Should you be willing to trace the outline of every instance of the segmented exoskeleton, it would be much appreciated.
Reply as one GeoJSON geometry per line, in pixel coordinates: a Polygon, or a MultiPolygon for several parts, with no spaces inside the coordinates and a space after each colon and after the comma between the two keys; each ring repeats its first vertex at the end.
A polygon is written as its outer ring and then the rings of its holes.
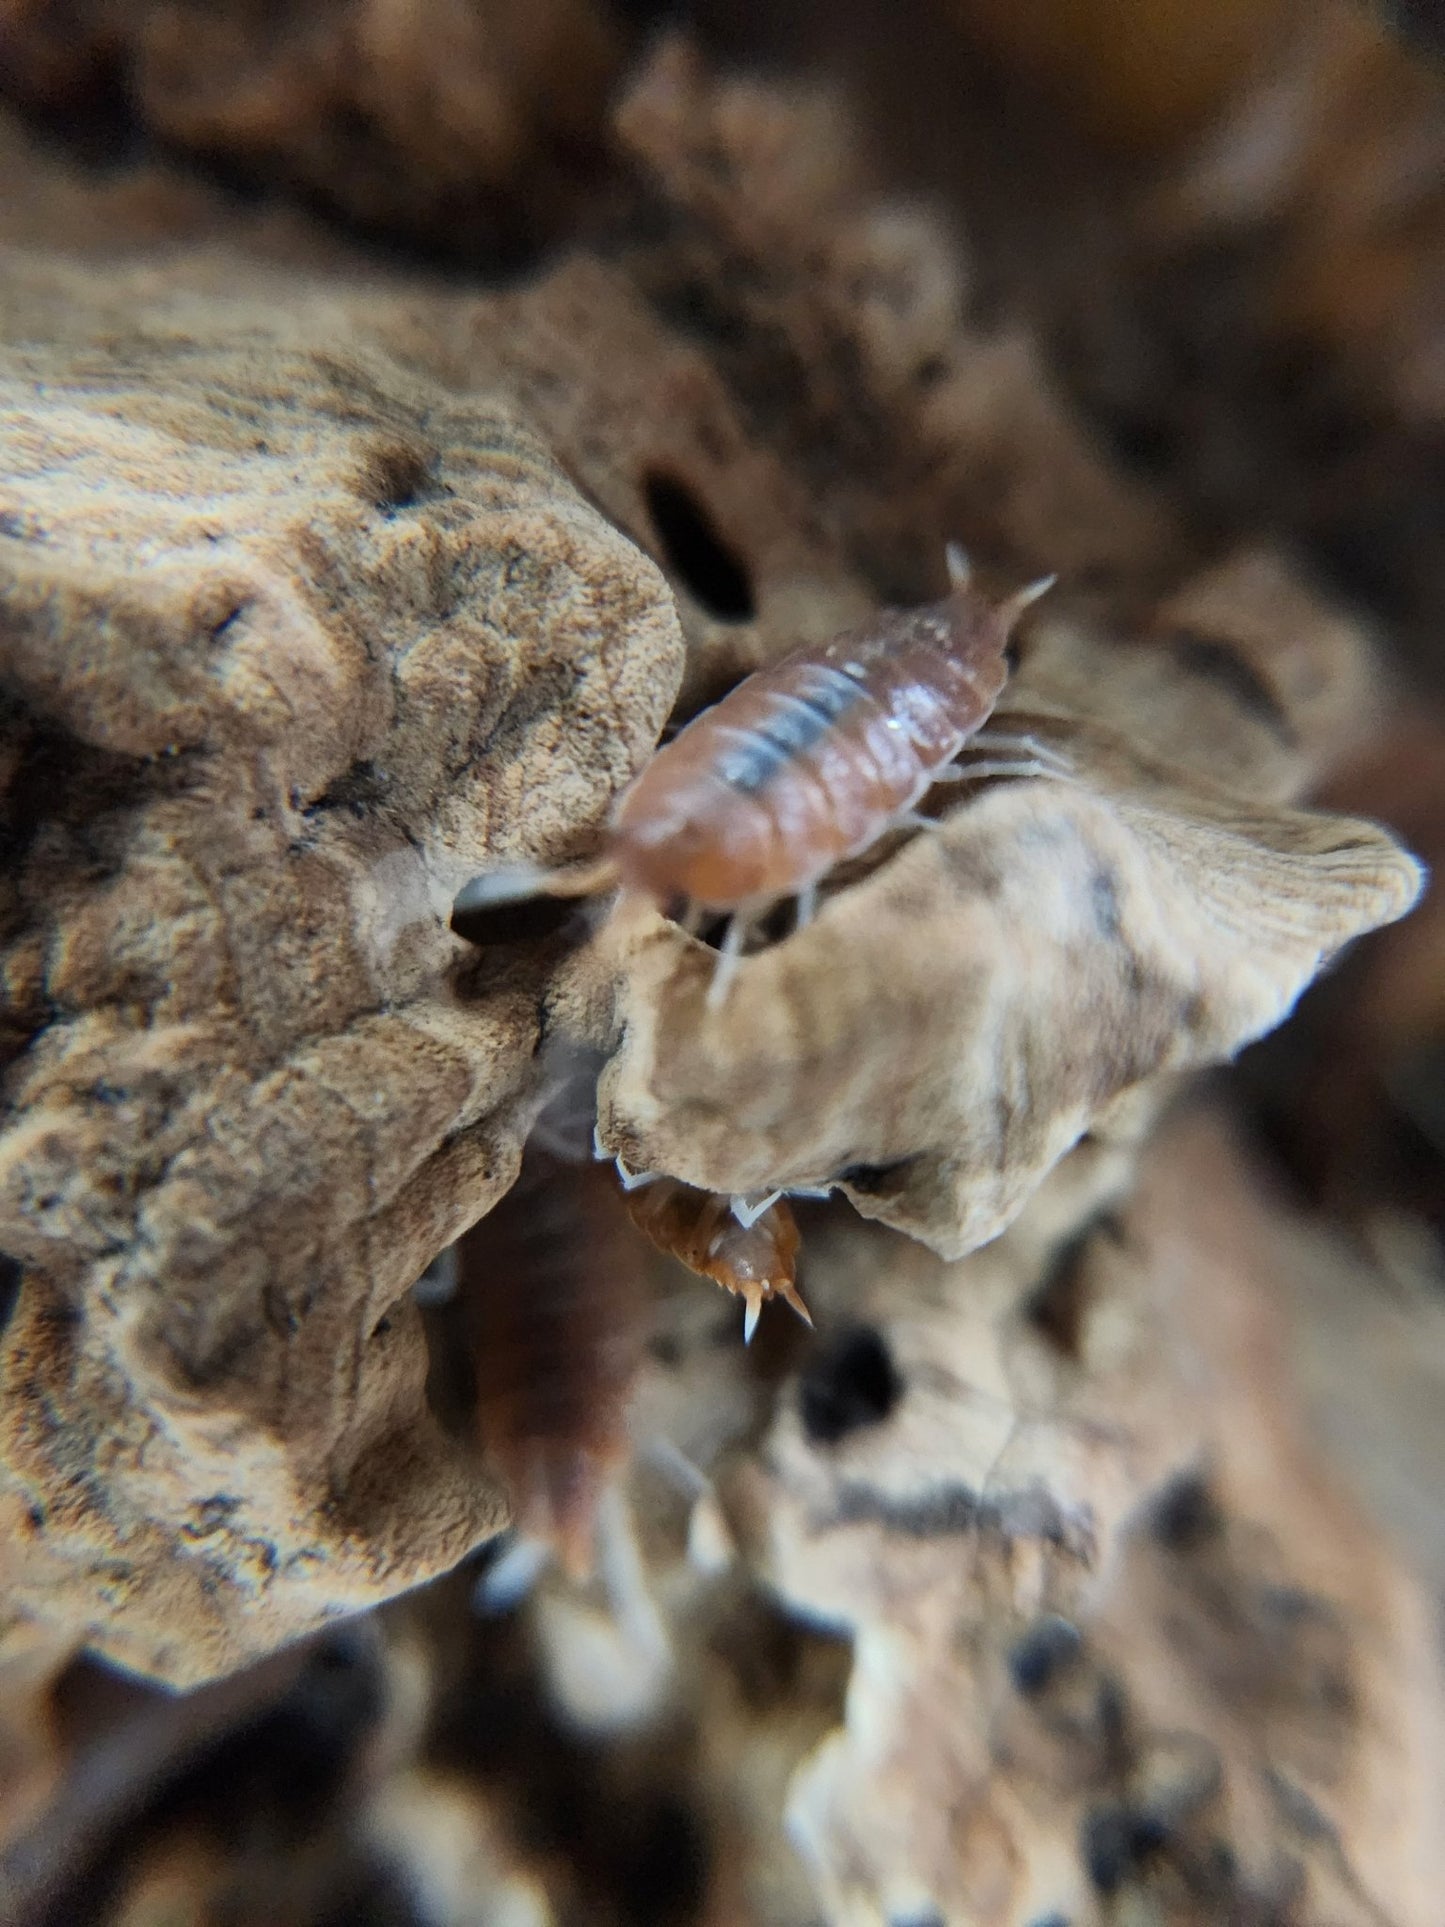
{"type": "Polygon", "coordinates": [[[699,1275],[709,1278],[745,1301],[745,1340],[751,1341],[764,1302],[777,1296],[789,1304],[810,1326],[813,1321],[796,1287],[797,1259],[800,1243],[798,1228],[786,1201],[775,1197],[746,1224],[734,1211],[727,1197],[703,1191],[671,1178],[658,1178],[643,1186],[624,1185],[623,1198],[632,1220],[656,1246],[699,1275]]]}
{"type": "Polygon", "coordinates": [[[889,611],[820,645],[801,648],[745,680],[662,747],[621,799],[611,833],[611,857],[623,889],[732,916],[712,999],[720,1001],[749,926],[781,899],[797,897],[800,924],[811,917],[818,883],[834,866],[865,851],[893,826],[913,821],[913,809],[935,782],[1044,771],[1036,745],[994,737],[992,747],[1029,750],[1035,758],[949,768],[986,722],[1007,679],[1006,645],[1019,614],[1051,584],[1051,578],[1000,604],[975,590],[962,552],[949,549],[952,592],[940,602],[908,611],[889,611]]]}
{"type": "Polygon", "coordinates": [[[590,1568],[596,1511],[605,1485],[627,1458],[626,1402],[639,1364],[646,1330],[639,1252],[607,1177],[589,1164],[571,1165],[529,1146],[516,1185],[459,1243],[457,1296],[476,1377],[478,1420],[484,1446],[510,1490],[517,1529],[553,1549],[568,1569],[579,1574],[590,1568]]]}
{"type": "Polygon", "coordinates": [[[864,852],[892,828],[913,824],[934,828],[915,808],[934,783],[1010,775],[1060,774],[1059,761],[1030,738],[997,734],[979,738],[1008,677],[1008,641],[1019,616],[1054,580],[1048,577],[1000,603],[974,588],[963,552],[949,548],[952,591],[939,602],[909,610],[888,610],[821,645],[803,647],[750,676],[661,747],[618,803],[603,859],[578,871],[511,870],[477,881],[467,898],[480,904],[532,893],[585,894],[615,885],[695,921],[707,911],[731,918],[708,1000],[722,1002],[749,931],[777,902],[795,897],[799,926],[812,919],[819,882],[837,865],[864,852]],[[1004,754],[962,763],[955,760],[976,746],[1004,754]]]}
{"type": "MultiPolygon", "coordinates": [[[[948,549],[951,590],[941,601],[910,610],[888,610],[820,645],[805,645],[749,677],[664,744],[620,799],[601,859],[583,868],[549,872],[525,865],[478,879],[457,902],[471,909],[541,893],[584,895],[620,885],[624,897],[649,899],[693,927],[709,912],[729,919],[707,1000],[710,1009],[722,1003],[750,932],[778,903],[795,898],[800,928],[813,918],[820,883],[837,865],[862,854],[893,828],[937,826],[916,807],[933,785],[1006,776],[1065,774],[1066,764],[1031,737],[983,731],[1007,680],[1009,636],[1024,610],[1053,584],[1050,576],[997,603],[977,589],[961,549],[948,549]]],[[[731,1200],[735,1219],[746,1230],[756,1223],[780,1194],[731,1200]]],[[[630,1173],[618,1159],[619,1175],[629,1191],[651,1182],[651,1173],[630,1173]]]]}

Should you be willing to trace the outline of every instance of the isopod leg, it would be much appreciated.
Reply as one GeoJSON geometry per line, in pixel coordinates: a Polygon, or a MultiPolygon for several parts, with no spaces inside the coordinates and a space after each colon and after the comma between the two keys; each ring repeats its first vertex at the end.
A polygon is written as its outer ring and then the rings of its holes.
{"type": "Polygon", "coordinates": [[[732,1215],[743,1229],[750,1229],[783,1194],[779,1188],[752,1200],[742,1195],[733,1195],[730,1201],[732,1215]]]}
{"type": "Polygon", "coordinates": [[[659,1674],[670,1665],[671,1647],[666,1628],[648,1583],[632,1509],[619,1485],[608,1485],[597,1506],[596,1538],[598,1571],[618,1632],[659,1674]]]}
{"type": "Polygon", "coordinates": [[[730,919],[720,948],[706,999],[706,1006],[710,1011],[719,1008],[724,1001],[740,960],[748,922],[739,912],[730,919]]]}
{"type": "Polygon", "coordinates": [[[1020,755],[1030,760],[1055,766],[1060,773],[1072,773],[1073,765],[1065,755],[1051,748],[1029,733],[1001,731],[988,725],[964,744],[959,754],[964,755],[979,751],[992,752],[1001,751],[1020,755]]]}
{"type": "Polygon", "coordinates": [[[632,1172],[620,1156],[614,1160],[619,1181],[623,1190],[629,1193],[657,1181],[661,1174],[653,1171],[632,1172]]]}
{"type": "MultiPolygon", "coordinates": [[[[957,783],[979,781],[995,777],[1034,777],[1064,780],[1062,772],[1041,762],[1023,759],[985,759],[965,766],[952,765],[939,771],[933,781],[941,783],[957,783]]],[[[905,817],[899,820],[905,823],[910,819],[905,817]]]]}
{"type": "Polygon", "coordinates": [[[767,906],[754,901],[738,908],[729,920],[706,999],[707,1010],[715,1010],[723,1004],[741,958],[744,946],[756,921],[764,913],[767,906]]]}
{"type": "Polygon", "coordinates": [[[603,1145],[600,1136],[600,1128],[594,1123],[593,1134],[593,1157],[600,1162],[613,1161],[622,1190],[630,1192],[655,1181],[660,1174],[648,1171],[633,1172],[619,1155],[615,1157],[603,1145]]]}
{"type": "Polygon", "coordinates": [[[811,883],[804,886],[799,892],[796,900],[795,921],[795,931],[804,929],[810,924],[816,913],[818,897],[817,883],[811,883]]]}
{"type": "Polygon", "coordinates": [[[511,1611],[527,1597],[552,1558],[551,1548],[541,1540],[515,1536],[501,1553],[493,1559],[477,1580],[472,1595],[472,1609],[482,1615],[498,1615],[511,1611]]]}

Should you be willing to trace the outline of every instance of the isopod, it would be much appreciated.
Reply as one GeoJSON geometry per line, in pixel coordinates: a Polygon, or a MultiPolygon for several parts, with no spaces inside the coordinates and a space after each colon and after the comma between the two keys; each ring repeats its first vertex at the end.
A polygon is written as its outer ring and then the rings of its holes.
{"type": "Polygon", "coordinates": [[[772,1200],[747,1224],[741,1222],[727,1197],[700,1190],[673,1179],[660,1177],[645,1186],[624,1187],[623,1200],[634,1223],[656,1246],[699,1275],[709,1278],[745,1301],[744,1341],[751,1341],[764,1301],[778,1296],[811,1326],[812,1320],[795,1285],[800,1236],[790,1208],[780,1197],[772,1200]]]}
{"type": "Polygon", "coordinates": [[[573,1575],[585,1575],[591,1565],[597,1510],[609,1480],[628,1459],[626,1403],[640,1362],[646,1327],[639,1256],[610,1182],[589,1164],[577,1169],[530,1145],[517,1181],[506,1197],[459,1242],[457,1296],[476,1377],[478,1419],[482,1442],[510,1491],[516,1527],[525,1538],[545,1543],[573,1575]]]}
{"type": "MultiPolygon", "coordinates": [[[[938,603],[907,611],[890,611],[817,647],[803,647],[746,679],[660,750],[621,799],[612,830],[611,851],[622,887],[665,904],[678,902],[731,916],[713,999],[719,1000],[750,926],[781,899],[798,898],[800,923],[810,919],[819,882],[836,865],[865,851],[893,826],[909,821],[915,806],[987,721],[1007,679],[1006,649],[1021,612],[1053,583],[1051,577],[996,605],[974,590],[962,551],[950,547],[951,594],[938,603]]],[[[1006,773],[977,764],[957,776],[1006,773]]]]}
{"type": "MultiPolygon", "coordinates": [[[[888,610],[821,645],[806,645],[750,676],[662,747],[620,798],[601,859],[578,868],[550,872],[523,864],[476,879],[457,900],[457,910],[477,910],[543,893],[578,897],[611,888],[680,913],[692,928],[707,913],[727,915],[728,923],[706,1002],[711,1009],[723,1002],[750,931],[777,903],[795,898],[799,928],[811,921],[821,880],[898,826],[936,827],[916,806],[935,784],[1008,776],[1065,775],[1068,765],[1030,737],[983,731],[1008,678],[1008,641],[1022,613],[1054,584],[1051,575],[996,603],[975,587],[963,550],[948,546],[951,589],[941,601],[911,610],[888,610]]],[[[745,1231],[769,1208],[777,1194],[731,1200],[732,1214],[745,1231]]],[[[617,1160],[625,1189],[650,1184],[655,1174],[630,1172],[617,1160]]]]}
{"type": "Polygon", "coordinates": [[[912,610],[889,610],[819,646],[804,646],[749,677],[664,744],[624,794],[616,811],[604,860],[581,871],[479,880],[477,901],[497,901],[538,888],[579,895],[619,882],[624,892],[682,911],[689,921],[709,912],[730,917],[708,1002],[721,1003],[751,928],[780,901],[796,898],[799,926],[813,915],[819,883],[838,864],[862,854],[894,826],[931,823],[915,807],[934,783],[1008,775],[1059,774],[1058,766],[1032,738],[980,735],[1008,678],[1007,646],[1018,617],[1056,580],[1049,576],[1000,603],[991,602],[973,584],[963,551],[949,546],[950,593],[941,601],[912,610]],[[1007,751],[1007,756],[959,765],[955,759],[975,746],[1007,751]]]}

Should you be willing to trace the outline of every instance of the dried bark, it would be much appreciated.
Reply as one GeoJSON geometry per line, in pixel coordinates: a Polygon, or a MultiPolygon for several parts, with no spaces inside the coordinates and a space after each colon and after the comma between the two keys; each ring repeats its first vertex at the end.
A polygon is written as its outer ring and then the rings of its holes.
{"type": "Polygon", "coordinates": [[[434,1255],[508,1185],[525,1128],[546,955],[457,984],[465,947],[446,927],[452,894],[491,853],[548,850],[604,808],[655,738],[679,673],[677,625],[657,571],[581,498],[504,401],[455,395],[370,345],[338,301],[305,316],[179,292],[147,302],[121,279],[48,274],[21,260],[9,277],[5,674],[10,701],[6,977],[13,1064],[0,1169],[4,1246],[26,1269],[3,1355],[12,1600],[144,1669],[191,1681],[449,1565],[505,1516],[496,1488],[434,1426],[422,1395],[427,1351],[407,1290],[434,1255]]]}
{"type": "Polygon", "coordinates": [[[1438,1901],[1439,1839],[1427,1815],[1438,1787],[1443,1697],[1431,1599],[1417,1574],[1322,1462],[1293,1355],[1303,1324],[1277,1291],[1280,1274],[1316,1263],[1280,1224],[1216,1126],[1194,1118],[1165,1133],[1148,1155],[1138,1196],[1060,1249],[1041,1281],[1011,1238],[950,1268],[903,1243],[830,1253],[858,1333],[781,1405],[763,1454],[738,1469],[735,1502],[746,1548],[797,1609],[849,1630],[855,1652],[846,1721],[797,1776],[789,1823],[814,1868],[830,1920],[935,1916],[947,1922],[1165,1918],[1204,1925],[1228,1918],[1428,1922],[1438,1901]],[[889,1396],[861,1396],[882,1382],[875,1357],[887,1359],[889,1396]]]}
{"type": "Polygon", "coordinates": [[[56,7],[43,0],[7,0],[0,8],[0,72],[7,97],[54,118],[133,132],[220,167],[233,177],[301,194],[365,227],[466,252],[525,245],[566,219],[585,194],[603,151],[605,100],[625,54],[627,35],[606,0],[494,0],[464,5],[461,0],[305,0],[278,8],[247,0],[148,0],[120,7],[106,0],[56,7]]]}
{"type": "MultiPolygon", "coordinates": [[[[421,9],[414,35],[369,3],[280,10],[284,33],[251,36],[245,8],[101,7],[3,9],[8,88],[32,110],[126,105],[134,132],[463,259],[568,222],[575,239],[509,283],[381,260],[272,199],[244,207],[156,157],[94,175],[0,126],[11,191],[0,211],[0,769],[5,777],[0,1232],[13,1304],[0,1346],[7,1822],[0,1903],[18,1921],[104,1887],[112,1916],[287,1921],[432,1915],[631,1922],[956,1921],[1430,1921],[1442,1700],[1427,1588],[1438,1587],[1438,1320],[1426,1315],[1406,1211],[1361,1254],[1267,1194],[1214,1127],[1157,1123],[1184,1078],[1270,1028],[1343,945],[1408,908],[1420,871],[1383,830],[1300,806],[1390,713],[1380,636],[1268,542],[1254,496],[1199,523],[1108,457],[1067,398],[1049,316],[1013,310],[945,222],[888,192],[853,101],[827,88],[716,74],[691,39],[663,42],[602,122],[619,36],[588,7],[421,9]],[[660,919],[579,915],[449,929],[456,886],[493,862],[582,858],[658,734],[749,668],[878,606],[936,593],[949,538],[1005,586],[1057,568],[999,715],[1070,767],[937,799],[938,830],[887,842],[831,884],[817,924],[750,957],[721,1012],[703,1009],[713,952],[660,919]],[[624,1325],[628,1435],[608,1402],[598,1570],[588,1589],[553,1570],[506,1616],[482,1545],[508,1521],[447,1307],[419,1308],[412,1282],[510,1186],[560,1036],[600,1057],[608,1147],[718,1193],[829,1179],[847,1198],[799,1208],[802,1286],[820,1332],[768,1316],[745,1353],[735,1305],[658,1259],[624,1325]],[[79,1644],[161,1681],[191,1685],[463,1562],[417,1598],[181,1704],[138,1684],[114,1720],[74,1718],[102,1669],[48,1676],[79,1644]]],[[[1341,978],[1339,1076],[1427,1048],[1438,1027],[1433,916],[1341,978]],[[1354,981],[1391,983],[1397,1017],[1360,1023],[1354,981]]],[[[480,1265],[478,1287],[526,1313],[524,1277],[480,1265]]],[[[1383,788],[1344,780],[1333,803],[1370,814],[1383,788]]],[[[609,1320],[590,1298],[578,1333],[605,1347],[609,1320]]]]}
{"type": "MultiPolygon", "coordinates": [[[[938,828],[827,900],[814,924],[748,960],[719,1010],[704,1008],[714,956],[657,917],[621,929],[623,1040],[601,1083],[601,1138],[634,1169],[666,1171],[706,1190],[743,1193],[836,1183],[857,1208],[958,1257],[1003,1230],[1059,1157],[1087,1132],[1107,1133],[1154,1079],[1225,1058],[1280,1021],[1323,963],[1353,937],[1408,910],[1420,887],[1417,865],[1371,825],[1288,810],[1277,803],[1327,731],[1336,688],[1362,680],[1364,639],[1327,612],[1291,627],[1267,601],[1277,691],[1251,663],[1248,633],[1236,643],[1186,630],[1182,648],[1128,649],[1041,618],[997,713],[1002,729],[1025,732],[1066,760],[1072,774],[1007,781],[944,811],[938,828]],[[1290,636],[1304,704],[1289,703],[1290,636]]],[[[1258,557],[1235,572],[1237,590],[1300,600],[1274,565],[1258,557]]],[[[1214,581],[1182,594],[1159,618],[1167,637],[1184,611],[1228,604],[1214,581]]]]}

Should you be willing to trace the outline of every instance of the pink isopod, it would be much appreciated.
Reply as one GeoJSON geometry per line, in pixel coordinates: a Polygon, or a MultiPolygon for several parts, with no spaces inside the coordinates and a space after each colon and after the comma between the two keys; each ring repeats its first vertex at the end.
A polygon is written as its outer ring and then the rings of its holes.
{"type": "MultiPolygon", "coordinates": [[[[692,927],[706,913],[728,915],[728,926],[708,995],[709,1008],[723,1001],[750,930],[780,902],[795,898],[799,927],[811,920],[821,879],[899,826],[936,827],[915,808],[935,783],[1003,776],[1064,775],[1067,765],[1031,737],[983,731],[1007,679],[1009,638],[1022,613],[1053,585],[1052,575],[996,603],[975,588],[962,550],[949,546],[950,593],[938,602],[909,610],[887,610],[823,644],[801,647],[746,679],[662,746],[620,799],[601,859],[584,867],[551,872],[524,865],[478,879],[457,902],[468,910],[542,893],[575,897],[613,887],[681,914],[692,927]]],[[[731,1198],[731,1213],[744,1230],[754,1227],[782,1194],[731,1198]]],[[[657,1182],[656,1173],[629,1171],[619,1157],[617,1169],[627,1191],[657,1182]]],[[[757,1319],[750,1302],[748,1336],[757,1319]]]]}
{"type": "Polygon", "coordinates": [[[950,594],[936,603],[909,610],[888,610],[821,645],[806,645],[747,678],[663,745],[620,799],[602,861],[579,872],[529,872],[482,880],[473,902],[496,901],[531,889],[578,895],[614,885],[668,907],[682,906],[690,921],[709,911],[731,917],[708,1003],[721,1002],[750,929],[781,900],[797,899],[799,926],[812,918],[819,882],[838,864],[863,853],[893,827],[922,823],[915,806],[935,783],[1007,775],[1058,774],[1059,766],[1032,738],[992,734],[980,747],[1006,752],[1004,758],[955,764],[976,742],[1008,678],[1008,640],[1020,616],[1056,579],[1049,576],[999,603],[975,589],[963,551],[949,546],[950,594]]]}

